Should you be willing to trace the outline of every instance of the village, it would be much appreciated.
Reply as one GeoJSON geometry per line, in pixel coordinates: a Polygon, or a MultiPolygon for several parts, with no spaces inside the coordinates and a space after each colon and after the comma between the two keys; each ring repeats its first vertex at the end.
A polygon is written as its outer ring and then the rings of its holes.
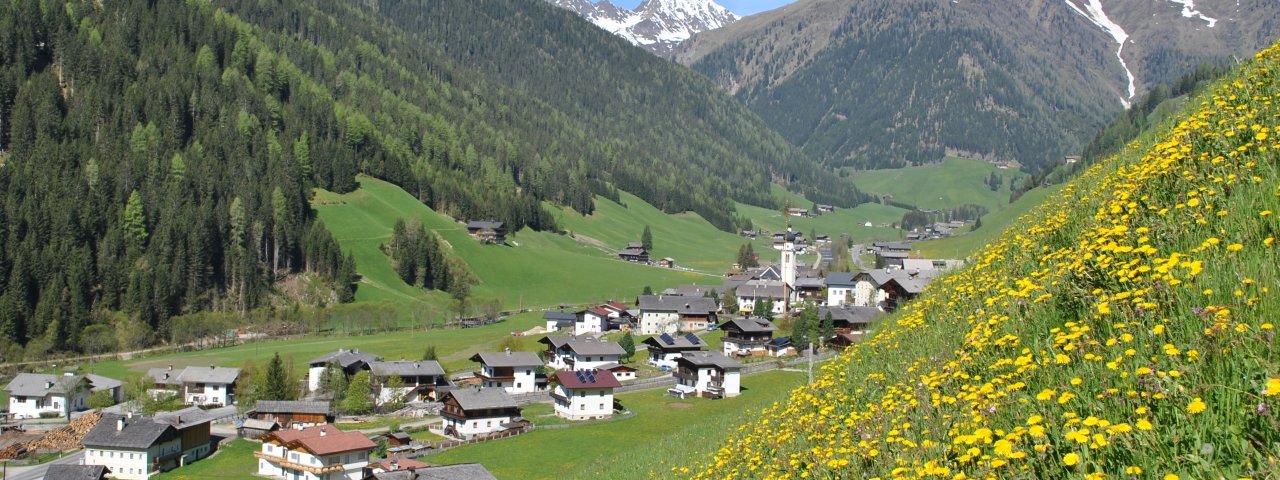
{"type": "MultiPolygon", "coordinates": [[[[207,365],[151,367],[145,375],[147,401],[160,401],[175,408],[147,414],[139,410],[139,400],[126,401],[124,381],[93,374],[19,373],[6,387],[8,412],[0,459],[13,460],[38,452],[83,452],[9,478],[85,478],[145,479],[169,470],[181,471],[213,455],[251,455],[256,461],[256,477],[286,479],[479,479],[495,477],[479,463],[434,464],[430,455],[461,445],[500,440],[535,430],[542,421],[525,413],[530,406],[547,405],[563,427],[635,415],[616,393],[660,389],[674,399],[733,401],[751,381],[749,374],[824,360],[868,335],[882,318],[923,291],[930,282],[962,261],[913,258],[910,243],[878,241],[865,248],[856,244],[858,264],[874,262],[874,267],[854,272],[830,272],[830,236],[809,239],[791,229],[771,235],[778,262],[729,272],[718,285],[683,285],[638,295],[633,302],[608,301],[577,310],[559,309],[543,313],[544,324],[512,335],[537,337],[538,351],[482,351],[468,357],[475,368],[449,374],[437,359],[389,360],[374,352],[343,348],[309,360],[297,400],[241,400],[241,368],[207,365]],[[367,382],[368,413],[339,415],[344,385],[367,382]],[[219,452],[219,446],[239,437],[256,443],[253,452],[219,452]],[[362,429],[338,428],[354,420],[378,427],[362,429]],[[797,258],[812,253],[814,264],[802,265],[797,258]]],[[[617,254],[618,260],[674,269],[674,258],[651,262],[645,245],[635,241],[617,254]]],[[[499,244],[506,242],[501,222],[473,222],[467,226],[478,243],[499,244]]]]}

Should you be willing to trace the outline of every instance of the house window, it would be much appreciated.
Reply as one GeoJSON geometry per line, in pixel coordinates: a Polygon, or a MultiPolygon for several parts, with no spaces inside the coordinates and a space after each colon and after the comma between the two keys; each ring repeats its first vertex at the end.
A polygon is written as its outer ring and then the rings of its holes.
{"type": "Polygon", "coordinates": [[[515,383],[515,388],[520,389],[522,385],[522,383],[518,382],[515,383]]]}

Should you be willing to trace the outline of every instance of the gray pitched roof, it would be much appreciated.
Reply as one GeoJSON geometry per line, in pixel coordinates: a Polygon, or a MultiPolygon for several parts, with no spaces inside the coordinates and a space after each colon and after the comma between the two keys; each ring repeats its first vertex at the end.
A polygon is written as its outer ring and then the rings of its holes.
{"type": "Polygon", "coordinates": [[[382,360],[381,356],[354,350],[339,349],[339,350],[308,361],[308,365],[323,365],[331,363],[336,363],[343,368],[347,368],[358,362],[362,362],[367,363],[382,360]]]}
{"type": "Polygon", "coordinates": [[[678,363],[686,363],[695,367],[708,366],[713,366],[725,370],[736,370],[740,369],[744,366],[735,360],[729,358],[718,352],[704,351],[686,352],[675,361],[678,363]]]}
{"type": "Polygon", "coordinates": [[[826,279],[826,285],[830,287],[836,286],[843,287],[851,287],[855,286],[854,277],[858,274],[853,272],[831,272],[826,279]]]}
{"type": "Polygon", "coordinates": [[[466,226],[469,230],[474,229],[486,229],[499,230],[504,227],[504,223],[500,221],[469,221],[466,226]]]}
{"type": "Polygon", "coordinates": [[[86,447],[104,448],[146,449],[162,438],[176,433],[176,429],[170,424],[156,421],[150,417],[136,416],[126,418],[120,414],[103,414],[97,425],[86,434],[81,443],[86,447]],[[117,430],[119,420],[123,420],[124,424],[122,429],[117,430]]]}
{"type": "Polygon", "coordinates": [[[176,428],[180,430],[192,426],[210,422],[214,420],[214,415],[196,406],[192,406],[179,410],[160,413],[156,414],[152,419],[156,422],[166,424],[176,428]]]}
{"type": "Polygon", "coordinates": [[[568,312],[546,312],[543,316],[544,319],[548,320],[565,321],[572,322],[576,321],[577,316],[576,313],[568,312]]]}
{"type": "Polygon", "coordinates": [[[566,347],[578,355],[622,355],[626,353],[619,344],[615,342],[600,340],[596,340],[592,337],[567,335],[569,336],[548,336],[538,341],[549,345],[555,349],[566,347]]]}
{"type": "Polygon", "coordinates": [[[108,471],[104,465],[71,465],[53,464],[48,467],[45,474],[45,478],[61,480],[98,480],[104,477],[108,471]]]}
{"type": "Polygon", "coordinates": [[[875,307],[871,307],[851,306],[847,305],[842,307],[819,307],[818,315],[819,319],[823,319],[827,314],[831,314],[834,322],[838,323],[843,322],[849,324],[869,324],[875,322],[886,313],[875,307]]]}
{"type": "Polygon", "coordinates": [[[117,388],[122,386],[124,382],[114,379],[94,374],[87,374],[86,377],[92,385],[92,391],[96,392],[97,391],[117,388]]]}
{"type": "Polygon", "coordinates": [[[156,367],[148,369],[147,375],[153,379],[156,384],[175,385],[179,385],[182,383],[177,379],[180,370],[175,371],[168,367],[156,367]]]}
{"type": "Polygon", "coordinates": [[[330,415],[332,411],[328,402],[318,401],[286,401],[260,400],[255,403],[255,407],[251,411],[251,413],[301,413],[330,415]]]}
{"type": "Polygon", "coordinates": [[[401,470],[373,474],[373,478],[377,480],[497,480],[494,476],[480,464],[458,464],[452,465],[433,466],[411,470],[401,470]]]}
{"type": "Polygon", "coordinates": [[[464,410],[474,410],[518,407],[517,403],[503,388],[487,388],[483,389],[467,388],[461,388],[450,391],[447,395],[453,396],[464,410]]]}
{"type": "Polygon", "coordinates": [[[269,431],[278,427],[278,423],[274,421],[254,419],[245,419],[241,425],[243,428],[269,431]]]}
{"type": "Polygon", "coordinates": [[[785,295],[785,288],[781,281],[752,281],[737,287],[736,292],[737,296],[745,298],[761,298],[782,299],[785,295]]]}
{"type": "Polygon", "coordinates": [[[677,350],[700,349],[706,346],[706,342],[700,338],[693,334],[677,335],[672,335],[664,333],[644,340],[642,343],[653,346],[665,350],[677,350]]]}
{"type": "Polygon", "coordinates": [[[536,354],[529,352],[481,352],[472,356],[470,360],[479,361],[485,365],[492,367],[511,367],[534,366],[540,366],[544,363],[536,354]]]}
{"type": "Polygon", "coordinates": [[[714,299],[703,297],[671,296],[662,295],[641,295],[639,299],[639,306],[642,311],[669,311],[684,315],[705,315],[713,313],[718,310],[714,299]]]}
{"type": "Polygon", "coordinates": [[[27,373],[20,373],[4,388],[12,396],[20,396],[41,397],[47,394],[64,395],[73,390],[78,382],[84,381],[84,376],[73,376],[27,373]]]}
{"type": "Polygon", "coordinates": [[[373,375],[380,376],[388,376],[397,375],[402,377],[411,376],[442,376],[446,373],[437,360],[419,360],[413,361],[369,362],[370,371],[373,375]]]}
{"type": "Polygon", "coordinates": [[[737,318],[721,324],[720,328],[724,330],[735,330],[747,333],[763,333],[776,331],[778,328],[768,321],[762,318],[737,318]]]}
{"type": "Polygon", "coordinates": [[[824,278],[802,277],[796,279],[796,287],[802,287],[821,288],[826,285],[824,278]]]}
{"type": "Polygon", "coordinates": [[[714,295],[719,295],[720,292],[729,290],[722,285],[720,286],[702,285],[680,285],[676,287],[664,290],[664,295],[673,295],[695,297],[703,297],[709,292],[714,295]]]}
{"type": "Polygon", "coordinates": [[[185,383],[196,383],[229,384],[234,383],[239,374],[240,368],[219,367],[213,366],[205,367],[189,366],[182,371],[178,376],[179,381],[185,383]]]}

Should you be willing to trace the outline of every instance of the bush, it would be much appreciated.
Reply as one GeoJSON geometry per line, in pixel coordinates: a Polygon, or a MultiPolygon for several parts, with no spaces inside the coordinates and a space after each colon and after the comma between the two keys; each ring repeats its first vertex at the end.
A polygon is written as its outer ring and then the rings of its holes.
{"type": "Polygon", "coordinates": [[[40,418],[45,419],[58,418],[63,416],[60,412],[49,412],[41,412],[39,415],[40,418]]]}

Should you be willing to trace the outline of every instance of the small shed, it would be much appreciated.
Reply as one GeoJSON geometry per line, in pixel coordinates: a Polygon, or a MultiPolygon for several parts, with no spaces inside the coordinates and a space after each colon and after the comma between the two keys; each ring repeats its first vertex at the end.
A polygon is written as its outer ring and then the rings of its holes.
{"type": "Polygon", "coordinates": [[[239,437],[247,439],[257,439],[263,435],[280,429],[280,425],[276,421],[254,419],[250,418],[238,423],[237,429],[237,433],[239,437]]]}

